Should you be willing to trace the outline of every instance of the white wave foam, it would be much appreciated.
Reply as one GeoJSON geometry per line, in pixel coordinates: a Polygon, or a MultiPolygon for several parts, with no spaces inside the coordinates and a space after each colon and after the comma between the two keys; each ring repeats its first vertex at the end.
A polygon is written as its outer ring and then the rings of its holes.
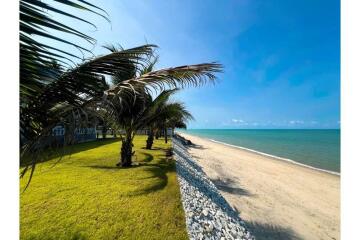
{"type": "Polygon", "coordinates": [[[234,145],[211,139],[208,138],[208,140],[221,144],[228,146],[237,148],[255,153],[261,155],[284,161],[288,162],[308,168],[319,171],[324,172],[335,175],[340,176],[340,173],[315,167],[301,163],[298,162],[290,159],[277,156],[265,153],[251,149],[239,146],[234,145]]]}

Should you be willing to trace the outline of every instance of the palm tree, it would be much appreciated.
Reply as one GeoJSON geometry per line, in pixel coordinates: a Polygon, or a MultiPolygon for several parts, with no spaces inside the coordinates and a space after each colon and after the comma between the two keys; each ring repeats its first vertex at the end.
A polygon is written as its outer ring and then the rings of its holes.
{"type": "Polygon", "coordinates": [[[186,128],[186,122],[190,120],[193,120],[194,118],[188,110],[187,111],[184,104],[179,102],[174,102],[176,103],[168,104],[174,109],[172,113],[173,114],[170,114],[168,118],[166,118],[164,122],[165,136],[165,143],[167,143],[167,135],[168,137],[167,130],[169,128],[171,128],[173,133],[175,128],[186,128]]]}
{"type": "Polygon", "coordinates": [[[170,92],[164,92],[157,97],[153,102],[152,106],[155,109],[149,112],[150,115],[147,127],[148,129],[148,137],[146,143],[146,149],[151,149],[154,139],[154,131],[165,130],[165,141],[167,144],[167,127],[176,128],[174,127],[180,126],[180,122],[184,123],[188,120],[192,120],[193,116],[187,111],[182,103],[176,102],[170,103],[168,102],[170,95],[174,93],[174,89],[170,92]],[[161,99],[162,95],[167,95],[166,98],[162,97],[161,99]]]}
{"type": "MultiPolygon", "coordinates": [[[[25,155],[30,154],[34,155],[31,163],[26,163],[21,176],[30,168],[33,171],[43,148],[47,145],[48,137],[51,133],[53,127],[60,123],[64,123],[68,128],[66,133],[73,133],[82,121],[87,119],[82,117],[87,115],[91,109],[92,102],[101,100],[108,87],[105,81],[105,75],[112,75],[116,73],[122,72],[126,73],[128,62],[132,62],[135,64],[141,63],[143,56],[152,52],[154,46],[147,45],[140,47],[116,52],[88,60],[71,69],[59,72],[52,71],[58,76],[51,82],[46,84],[35,93],[20,100],[20,134],[24,143],[21,149],[21,161],[25,155]]],[[[128,89],[133,83],[126,83],[126,86],[118,85],[119,89],[124,89],[124,92],[132,92],[128,89]]]]}
{"type": "Polygon", "coordinates": [[[35,167],[35,163],[41,156],[41,151],[46,144],[53,127],[60,122],[66,123],[70,126],[79,123],[79,116],[86,116],[83,111],[84,107],[89,98],[102,96],[105,85],[103,74],[96,69],[95,64],[99,67],[109,65],[109,69],[115,66],[123,66],[124,59],[139,62],[138,57],[152,51],[151,46],[122,54],[106,58],[86,60],[81,66],[74,64],[74,60],[80,60],[84,58],[83,52],[92,53],[89,49],[82,46],[78,40],[84,40],[92,45],[96,42],[94,38],[80,32],[74,28],[52,18],[50,14],[54,13],[65,16],[77,21],[84,22],[96,28],[94,24],[74,14],[70,13],[72,9],[91,12],[108,20],[106,12],[100,8],[84,0],[65,0],[57,2],[69,10],[61,10],[48,1],[20,0],[20,124],[21,156],[20,161],[25,167],[21,174],[22,177],[30,167],[32,169],[29,182],[35,167]],[[72,51],[57,48],[46,43],[43,39],[48,39],[61,43],[79,50],[82,56],[77,55],[72,51]],[[62,37],[66,34],[77,37],[76,41],[68,41],[62,37]],[[30,163],[23,161],[26,154],[32,154],[30,163]],[[54,33],[62,33],[61,39],[54,33]]]}
{"type": "Polygon", "coordinates": [[[172,108],[173,109],[168,116],[155,123],[155,137],[157,133],[159,135],[164,135],[165,144],[166,142],[167,144],[168,138],[167,129],[171,128],[173,133],[175,128],[186,128],[186,122],[189,120],[193,120],[193,117],[190,112],[187,111],[183,103],[177,102],[173,102],[175,103],[170,103],[168,107],[172,108]]]}
{"type": "MultiPolygon", "coordinates": [[[[131,166],[131,159],[133,154],[132,147],[132,141],[137,131],[146,127],[151,122],[154,117],[153,113],[158,105],[171,95],[174,90],[163,91],[153,102],[151,94],[152,90],[158,91],[165,90],[166,87],[175,88],[180,88],[188,86],[199,86],[208,82],[214,82],[216,78],[215,73],[221,71],[221,65],[216,63],[209,63],[176,67],[152,71],[155,63],[154,58],[150,57],[147,62],[141,69],[137,68],[133,68],[133,76],[124,74],[113,74],[113,81],[114,85],[105,91],[105,97],[102,101],[102,109],[105,114],[104,118],[108,119],[112,119],[113,125],[124,131],[120,136],[122,143],[119,163],[116,165],[126,167],[131,166]]],[[[119,50],[114,47],[108,47],[108,49],[114,51],[119,50]]]]}
{"type": "MultiPolygon", "coordinates": [[[[47,45],[43,42],[33,39],[36,35],[64,43],[86,52],[91,52],[77,43],[70,42],[57,37],[53,34],[45,31],[43,26],[59,32],[71,34],[94,44],[94,39],[50,17],[49,12],[54,12],[93,25],[88,21],[77,16],[58,9],[42,1],[20,0],[20,136],[22,140],[21,153],[21,163],[27,154],[33,154],[30,162],[24,162],[25,167],[21,174],[22,177],[31,168],[30,180],[34,170],[36,162],[41,158],[41,153],[54,126],[62,122],[67,127],[70,138],[76,127],[83,123],[89,114],[98,114],[95,107],[99,101],[118,105],[118,114],[111,110],[108,115],[127,114],[135,113],[147,98],[137,97],[152,89],[157,91],[169,87],[182,87],[190,85],[197,86],[216,79],[214,73],[221,71],[221,65],[214,63],[186,66],[146,72],[138,70],[150,66],[148,57],[154,55],[155,45],[146,45],[130,49],[114,49],[109,54],[89,58],[76,65],[72,60],[76,59],[84,59],[70,52],[47,45]],[[105,76],[118,76],[121,80],[110,88],[106,85],[105,76]],[[54,66],[54,61],[58,62],[60,66],[54,66]]],[[[83,0],[64,0],[59,2],[64,5],[95,13],[107,19],[106,13],[100,8],[83,0]]],[[[128,158],[129,152],[125,145],[124,155],[128,158]]]]}
{"type": "Polygon", "coordinates": [[[145,126],[148,130],[148,137],[146,143],[146,149],[151,149],[153,143],[154,137],[154,131],[156,127],[157,122],[162,121],[167,116],[171,114],[170,110],[171,109],[167,108],[167,105],[169,98],[177,89],[174,89],[170,90],[165,90],[160,93],[155,99],[151,99],[148,106],[147,107],[151,109],[148,113],[148,119],[149,119],[146,126],[145,126]]]}
{"type": "Polygon", "coordinates": [[[146,141],[146,149],[151,149],[152,145],[154,141],[154,131],[156,130],[156,126],[158,122],[165,118],[166,115],[170,114],[166,107],[166,103],[168,102],[169,98],[176,90],[177,89],[172,89],[174,90],[166,90],[162,92],[154,99],[151,98],[151,100],[148,107],[152,110],[148,112],[149,116],[149,120],[146,126],[145,126],[148,130],[148,137],[146,141]]]}
{"type": "MultiPolygon", "coordinates": [[[[156,46],[152,45],[146,45],[131,49],[118,51],[102,56],[85,59],[83,52],[91,53],[91,51],[78,43],[79,41],[70,42],[56,36],[55,33],[67,34],[78,37],[79,40],[84,40],[91,44],[97,42],[93,38],[78,31],[74,28],[52,18],[51,13],[59,14],[90,25],[96,27],[92,23],[74,14],[68,13],[73,11],[60,10],[46,1],[20,0],[20,125],[21,153],[20,164],[24,166],[21,177],[31,168],[30,182],[36,162],[40,161],[42,151],[48,144],[53,127],[60,123],[66,127],[66,136],[70,141],[76,128],[83,124],[91,113],[91,106],[93,101],[101,98],[108,87],[105,81],[105,75],[112,75],[116,73],[126,73],[130,71],[129,66],[142,65],[147,58],[145,56],[151,54],[156,46]],[[79,50],[83,56],[78,56],[72,51],[55,48],[35,36],[37,36],[59,42],[79,50]],[[74,64],[75,60],[82,60],[81,64],[74,64]],[[31,154],[30,158],[24,157],[31,154]]],[[[65,7],[91,12],[108,20],[105,10],[83,0],[65,0],[57,2],[65,7]]],[[[126,90],[131,83],[126,86],[117,86],[126,90]]]]}

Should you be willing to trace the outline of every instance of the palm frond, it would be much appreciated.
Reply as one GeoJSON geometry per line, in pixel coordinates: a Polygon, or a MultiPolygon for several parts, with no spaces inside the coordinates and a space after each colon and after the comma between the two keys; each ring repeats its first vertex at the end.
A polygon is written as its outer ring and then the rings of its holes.
{"type": "MultiPolygon", "coordinates": [[[[53,62],[49,62],[44,69],[47,73],[42,75],[42,79],[46,80],[46,77],[50,77],[46,84],[33,85],[37,88],[28,96],[21,95],[20,118],[20,133],[23,139],[26,139],[24,146],[36,146],[36,148],[32,147],[26,147],[22,148],[22,153],[31,152],[37,156],[41,148],[47,146],[46,140],[52,129],[57,124],[62,123],[76,112],[81,112],[84,116],[90,111],[94,109],[88,108],[89,102],[96,102],[102,99],[104,91],[109,88],[105,80],[105,75],[113,75],[119,72],[128,73],[127,63],[130,62],[135,65],[144,65],[147,58],[145,56],[152,53],[154,45],[147,45],[112,53],[102,56],[90,59],[73,68],[64,71],[58,65],[53,62]]],[[[78,124],[79,120],[68,123],[69,127],[75,128],[78,124]]],[[[31,165],[26,168],[25,172],[33,166],[36,162],[31,162],[31,165]]],[[[36,74],[41,74],[41,71],[35,71],[36,74]]],[[[39,157],[33,158],[39,161],[39,157]]],[[[78,119],[73,116],[72,119],[78,119]]],[[[30,87],[30,84],[25,85],[30,87]]],[[[131,91],[124,91],[128,93],[131,91]]]]}
{"type": "MultiPolygon", "coordinates": [[[[72,52],[44,44],[43,41],[34,39],[35,36],[39,36],[59,42],[63,43],[76,49],[86,52],[91,53],[90,49],[84,47],[76,41],[67,41],[62,37],[58,37],[48,31],[50,29],[57,33],[61,34],[65,33],[86,41],[92,45],[97,42],[94,38],[79,31],[74,28],[63,23],[50,16],[51,12],[65,16],[90,25],[96,28],[94,24],[87,20],[52,6],[49,1],[29,0],[20,0],[20,95],[24,95],[30,97],[37,94],[38,91],[42,89],[42,85],[47,84],[47,82],[53,80],[52,75],[46,71],[48,65],[53,61],[57,61],[65,66],[73,63],[72,58],[82,59],[82,56],[77,55],[72,52]]],[[[83,11],[91,12],[104,18],[108,21],[107,13],[102,9],[86,1],[82,1],[76,0],[72,1],[68,0],[55,0],[59,3],[68,8],[74,8],[83,11]]]]}
{"type": "Polygon", "coordinates": [[[144,86],[147,88],[152,88],[158,90],[163,90],[169,87],[176,88],[180,88],[192,86],[200,86],[208,82],[214,82],[217,78],[215,74],[222,71],[222,65],[217,63],[204,63],[202,64],[190,65],[164,69],[147,73],[129,80],[123,81],[107,90],[106,93],[109,95],[114,95],[119,92],[122,87],[131,85],[135,86],[137,85],[144,86]]]}

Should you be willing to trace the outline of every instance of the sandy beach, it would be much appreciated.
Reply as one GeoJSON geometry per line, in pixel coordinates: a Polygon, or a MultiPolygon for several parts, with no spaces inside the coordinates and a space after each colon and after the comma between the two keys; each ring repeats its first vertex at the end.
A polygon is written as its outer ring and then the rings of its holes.
{"type": "Polygon", "coordinates": [[[190,140],[194,145],[189,148],[189,152],[215,184],[225,198],[240,214],[241,218],[245,220],[248,227],[258,239],[340,239],[340,176],[308,168],[245,150],[218,143],[202,138],[187,134],[179,133],[184,137],[190,140]]]}

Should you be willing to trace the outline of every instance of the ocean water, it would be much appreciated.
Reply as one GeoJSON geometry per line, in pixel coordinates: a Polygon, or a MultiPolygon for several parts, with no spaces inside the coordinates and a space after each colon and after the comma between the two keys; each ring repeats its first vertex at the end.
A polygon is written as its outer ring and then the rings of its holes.
{"type": "Polygon", "coordinates": [[[324,170],[340,173],[340,130],[296,130],[280,129],[263,130],[223,129],[190,129],[186,130],[176,130],[178,131],[228,144],[237,146],[253,150],[285,159],[292,160],[298,163],[324,170]]]}

